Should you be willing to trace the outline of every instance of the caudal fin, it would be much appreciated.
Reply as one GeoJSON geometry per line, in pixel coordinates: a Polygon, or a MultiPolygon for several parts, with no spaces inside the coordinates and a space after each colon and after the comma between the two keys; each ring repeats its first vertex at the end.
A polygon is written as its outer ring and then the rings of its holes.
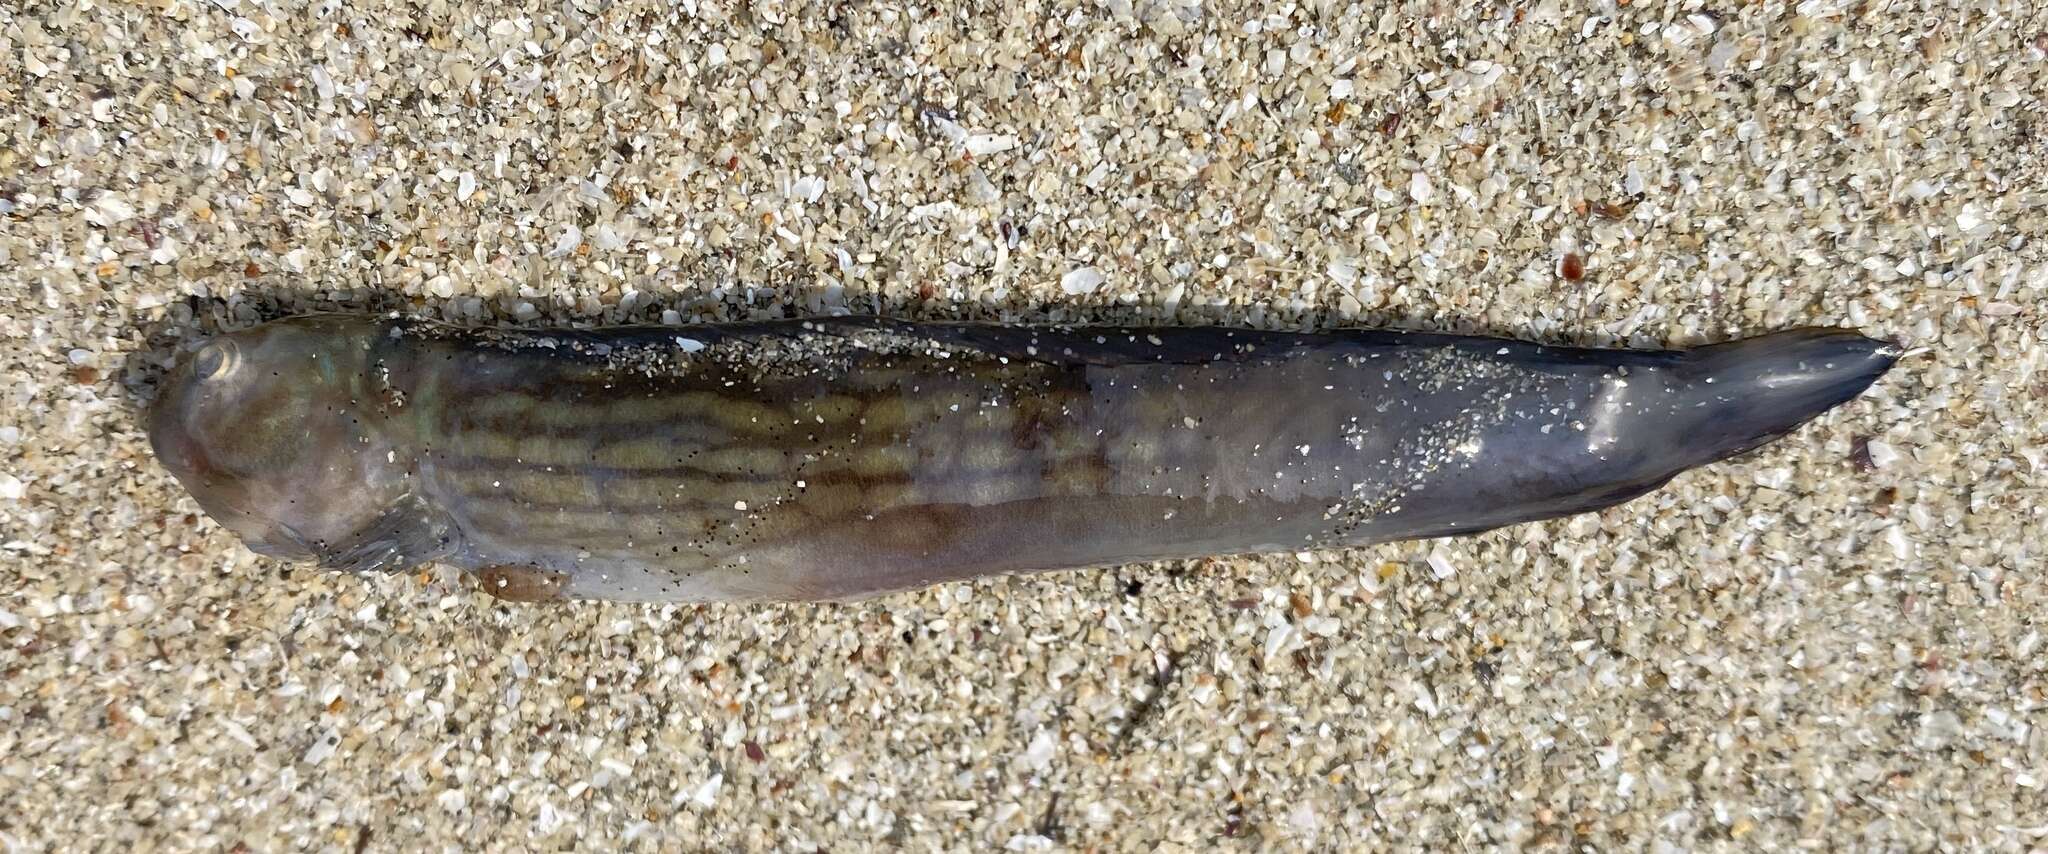
{"type": "Polygon", "coordinates": [[[1802,328],[1697,349],[1687,353],[1672,393],[1679,395],[1677,412],[1689,414],[1683,439],[1704,462],[1731,457],[1764,444],[1862,393],[1893,366],[1902,352],[1897,345],[1840,329],[1802,328]]]}

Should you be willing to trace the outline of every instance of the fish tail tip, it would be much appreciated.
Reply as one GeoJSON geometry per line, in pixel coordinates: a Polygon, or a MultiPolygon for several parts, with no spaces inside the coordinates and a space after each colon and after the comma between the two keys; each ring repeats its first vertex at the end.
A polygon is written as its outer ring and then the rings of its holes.
{"type": "Polygon", "coordinates": [[[1692,380],[1678,392],[1693,399],[1690,406],[1698,415],[1691,434],[1701,450],[1715,460],[1741,453],[1785,434],[1864,393],[1907,353],[1898,343],[1840,328],[1799,328],[1697,349],[1692,355],[1692,380]]]}
{"type": "Polygon", "coordinates": [[[1804,327],[1730,342],[1698,350],[1698,366],[1708,379],[1718,382],[1735,382],[1750,390],[1782,397],[1828,398],[1843,393],[1842,401],[1854,397],[1890,370],[1907,352],[1895,341],[1867,336],[1853,330],[1821,327],[1804,327]]]}

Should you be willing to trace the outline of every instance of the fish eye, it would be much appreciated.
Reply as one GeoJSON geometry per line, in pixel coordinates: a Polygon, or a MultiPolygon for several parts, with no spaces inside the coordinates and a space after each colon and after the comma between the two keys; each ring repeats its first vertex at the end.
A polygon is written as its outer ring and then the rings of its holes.
{"type": "Polygon", "coordinates": [[[239,353],[233,342],[223,339],[210,342],[200,349],[194,358],[194,376],[201,381],[215,380],[224,377],[233,371],[239,361],[239,353]]]}

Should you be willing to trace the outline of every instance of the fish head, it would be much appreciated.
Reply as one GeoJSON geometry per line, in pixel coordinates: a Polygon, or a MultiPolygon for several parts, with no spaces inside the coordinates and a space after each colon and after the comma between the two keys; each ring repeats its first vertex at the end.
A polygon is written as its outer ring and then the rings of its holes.
{"type": "Polygon", "coordinates": [[[366,319],[314,316],[272,322],[214,337],[186,355],[167,377],[148,413],[148,434],[156,456],[213,519],[236,533],[254,552],[282,559],[327,561],[407,496],[408,478],[388,437],[394,394],[376,351],[382,327],[366,319]]]}

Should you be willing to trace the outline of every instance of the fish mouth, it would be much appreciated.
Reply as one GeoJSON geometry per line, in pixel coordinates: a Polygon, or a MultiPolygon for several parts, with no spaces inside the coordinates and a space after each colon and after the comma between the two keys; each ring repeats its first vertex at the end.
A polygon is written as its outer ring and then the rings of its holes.
{"type": "MultiPolygon", "coordinates": [[[[319,554],[305,537],[286,524],[275,522],[260,522],[264,532],[261,536],[240,535],[246,546],[253,552],[273,559],[304,562],[318,559],[319,554]]],[[[241,518],[253,521],[252,517],[245,516],[241,518]]]]}
{"type": "Polygon", "coordinates": [[[210,483],[201,488],[190,489],[191,493],[206,515],[231,532],[252,552],[273,559],[298,562],[317,560],[320,555],[311,540],[289,525],[247,510],[243,501],[225,494],[235,490],[210,483]]]}
{"type": "Polygon", "coordinates": [[[209,455],[193,435],[186,422],[187,403],[184,385],[174,382],[164,388],[148,413],[148,438],[154,455],[161,465],[188,489],[196,493],[213,485],[217,472],[209,455]]]}
{"type": "Polygon", "coordinates": [[[148,413],[148,437],[152,450],[162,466],[179,482],[207,516],[236,535],[252,552],[275,559],[301,561],[318,557],[309,540],[289,526],[249,510],[248,489],[242,480],[220,466],[188,425],[193,389],[188,371],[179,371],[161,391],[148,413]]]}

